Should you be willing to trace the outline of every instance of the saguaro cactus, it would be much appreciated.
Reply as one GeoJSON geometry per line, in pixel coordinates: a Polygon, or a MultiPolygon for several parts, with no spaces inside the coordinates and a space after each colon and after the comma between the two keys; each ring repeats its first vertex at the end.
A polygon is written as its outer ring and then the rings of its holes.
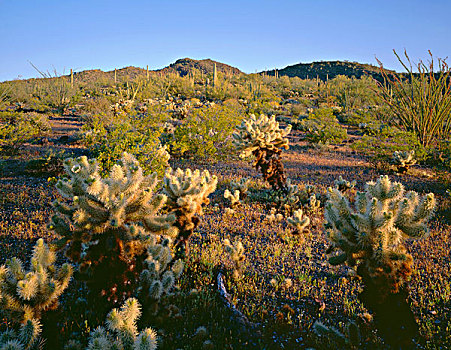
{"type": "Polygon", "coordinates": [[[89,342],[87,350],[95,350],[99,349],[106,350],[155,350],[157,347],[157,333],[151,328],[147,328],[138,333],[138,331],[136,323],[141,314],[140,305],[138,301],[134,298],[129,298],[120,309],[114,309],[108,314],[106,323],[107,329],[103,327],[99,327],[90,333],[89,342]]]}
{"type": "Polygon", "coordinates": [[[208,170],[204,170],[202,173],[198,170],[192,171],[188,169],[184,171],[180,169],[174,170],[170,167],[167,171],[163,181],[164,183],[163,192],[167,197],[167,205],[175,216],[176,220],[174,224],[178,231],[175,243],[175,247],[178,252],[178,255],[182,256],[188,254],[188,241],[194,230],[200,222],[199,216],[203,215],[202,205],[209,205],[209,201],[208,196],[215,191],[217,184],[217,177],[210,174],[208,170]]]}
{"type": "Polygon", "coordinates": [[[256,158],[254,165],[257,170],[261,170],[264,179],[269,182],[274,189],[286,188],[286,177],[284,173],[284,169],[280,159],[280,155],[283,148],[288,149],[288,140],[286,137],[291,130],[291,125],[284,129],[279,129],[279,123],[275,120],[275,116],[269,117],[265,115],[256,116],[252,114],[247,119],[243,120],[242,124],[236,127],[237,131],[233,135],[233,143],[241,153],[239,157],[244,158],[252,155],[256,158]]]}
{"type": "Polygon", "coordinates": [[[0,267],[0,308],[8,315],[10,319],[18,323],[23,323],[29,320],[39,320],[42,312],[47,310],[54,309],[58,306],[58,298],[68,286],[72,275],[72,266],[66,263],[60,267],[55,266],[56,256],[54,252],[49,249],[42,239],[39,239],[34,248],[29,271],[24,270],[21,260],[16,257],[6,261],[6,264],[0,267]]]}
{"type": "Polygon", "coordinates": [[[155,195],[155,189],[158,181],[156,174],[144,176],[142,168],[132,155],[124,153],[121,162],[113,167],[108,177],[104,178],[100,177],[98,163],[85,157],[66,160],[64,166],[68,177],[59,180],[56,186],[61,196],[73,201],[69,205],[63,202],[54,202],[58,215],[53,216],[51,228],[63,237],[56,244],[61,248],[67,246],[66,256],[79,263],[79,275],[86,280],[91,291],[98,295],[105,295],[109,301],[121,301],[131,294],[138,279],[152,234],[169,231],[176,218],[171,214],[160,215],[159,210],[166,204],[166,195],[155,195]]]}
{"type": "Polygon", "coordinates": [[[329,260],[331,264],[336,265],[344,263],[356,268],[357,274],[362,277],[365,287],[360,297],[367,307],[375,312],[375,320],[379,320],[380,329],[383,337],[394,346],[400,346],[410,340],[417,331],[415,321],[406,300],[407,294],[407,283],[412,271],[412,258],[403,243],[406,238],[422,238],[428,235],[427,222],[432,215],[435,207],[435,199],[432,193],[422,197],[412,191],[405,193],[404,187],[401,183],[391,182],[387,176],[382,176],[375,182],[367,182],[365,192],[357,192],[354,207],[339,189],[329,188],[329,199],[325,207],[326,228],[332,244],[330,251],[338,250],[341,254],[332,256],[329,260]]]}

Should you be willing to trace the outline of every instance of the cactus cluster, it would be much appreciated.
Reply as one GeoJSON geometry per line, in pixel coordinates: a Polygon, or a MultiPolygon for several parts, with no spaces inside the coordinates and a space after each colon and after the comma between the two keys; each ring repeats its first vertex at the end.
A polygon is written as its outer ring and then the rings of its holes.
{"type": "Polygon", "coordinates": [[[9,319],[18,323],[23,323],[31,320],[34,325],[40,317],[43,311],[54,309],[58,306],[58,298],[68,286],[72,275],[72,266],[66,263],[59,267],[54,265],[56,258],[55,253],[46,245],[42,239],[39,239],[34,247],[30,265],[30,270],[25,270],[23,264],[20,259],[14,258],[7,260],[5,265],[0,266],[0,309],[8,315],[9,319]]]}
{"type": "Polygon", "coordinates": [[[399,151],[395,151],[393,154],[393,162],[395,166],[398,173],[406,173],[412,165],[416,164],[416,160],[414,158],[415,152],[416,151],[413,150],[409,151],[405,151],[403,152],[399,151]]]}
{"type": "Polygon", "coordinates": [[[223,240],[223,244],[231,259],[234,265],[233,272],[233,278],[238,279],[242,275],[243,267],[243,263],[245,259],[245,250],[243,245],[240,240],[236,240],[233,244],[227,239],[223,240]]]}
{"type": "Polygon", "coordinates": [[[54,206],[58,213],[52,219],[51,228],[62,237],[56,244],[61,248],[67,247],[66,254],[70,259],[80,264],[79,268],[80,276],[86,280],[90,290],[97,294],[106,296],[107,300],[122,301],[130,294],[138,277],[152,235],[169,230],[175,219],[174,214],[159,214],[160,209],[166,204],[166,195],[154,194],[158,182],[156,174],[144,176],[142,168],[132,155],[124,153],[120,162],[112,167],[109,176],[101,178],[98,163],[83,156],[76,159],[66,159],[64,166],[68,176],[58,181],[56,188],[63,197],[69,200],[69,204],[64,202],[55,202],[54,206]]]}
{"type": "Polygon", "coordinates": [[[345,180],[341,175],[340,175],[338,179],[334,181],[335,186],[339,191],[344,192],[348,190],[350,190],[354,188],[356,184],[356,180],[350,181],[345,180]]]}
{"type": "Polygon", "coordinates": [[[245,199],[247,196],[248,191],[251,180],[247,178],[242,178],[238,181],[234,181],[236,180],[231,181],[230,185],[232,192],[236,192],[234,191],[239,190],[241,199],[245,199]]]}
{"type": "Polygon", "coordinates": [[[412,191],[406,193],[404,187],[401,183],[391,182],[388,176],[382,176],[375,182],[367,182],[365,192],[358,192],[355,199],[354,208],[346,197],[337,189],[329,188],[328,199],[325,208],[326,229],[332,244],[331,251],[336,250],[342,251],[339,255],[332,256],[329,260],[331,264],[336,265],[346,262],[350,267],[357,267],[357,272],[363,279],[366,285],[371,285],[376,289],[381,299],[389,293],[397,293],[400,287],[404,287],[411,273],[412,258],[403,244],[404,238],[421,238],[427,236],[428,232],[427,222],[433,213],[435,206],[435,199],[432,193],[422,197],[412,191]]]}
{"type": "Polygon", "coordinates": [[[30,319],[23,323],[20,327],[19,332],[12,329],[8,329],[5,331],[0,333],[0,350],[27,350],[38,349],[42,348],[42,344],[40,340],[41,329],[41,325],[38,320],[34,319],[30,319]]]}
{"type": "Polygon", "coordinates": [[[308,227],[310,223],[310,221],[309,217],[305,216],[302,210],[303,209],[300,209],[293,212],[293,216],[287,218],[287,220],[288,224],[295,228],[295,232],[293,233],[300,235],[308,232],[307,226],[308,227]]]}
{"type": "Polygon", "coordinates": [[[184,265],[182,260],[173,260],[170,241],[168,238],[163,238],[160,243],[156,243],[156,237],[148,248],[148,256],[144,262],[145,269],[141,273],[140,280],[139,294],[143,293],[145,297],[149,297],[153,301],[159,301],[163,295],[169,294],[174,285],[175,282],[180,276],[183,271],[184,265]]]}
{"type": "Polygon", "coordinates": [[[225,199],[229,199],[230,203],[230,208],[233,209],[237,207],[241,204],[240,197],[240,192],[238,189],[233,192],[232,194],[227,188],[224,192],[224,197],[225,199]]]}
{"type": "Polygon", "coordinates": [[[208,196],[215,191],[217,184],[217,177],[210,174],[208,170],[201,172],[198,170],[192,171],[189,169],[183,170],[179,169],[175,170],[169,168],[166,173],[163,182],[163,192],[167,197],[167,205],[176,218],[174,225],[177,230],[177,235],[175,243],[176,250],[182,255],[187,255],[188,241],[194,230],[200,222],[199,216],[203,215],[202,205],[209,205],[209,201],[208,196]]]}
{"type": "Polygon", "coordinates": [[[135,298],[129,298],[120,309],[114,309],[107,315],[106,328],[99,327],[90,333],[88,346],[87,350],[155,350],[157,347],[157,334],[153,329],[147,328],[138,333],[136,322],[141,315],[140,304],[135,298]]]}
{"type": "Polygon", "coordinates": [[[285,188],[286,182],[283,165],[280,159],[280,155],[283,148],[288,149],[288,140],[286,137],[291,130],[291,125],[284,129],[280,129],[279,125],[274,116],[269,117],[263,114],[258,117],[252,114],[239,125],[236,127],[237,131],[233,135],[233,142],[240,153],[241,159],[252,155],[256,158],[254,164],[257,170],[261,171],[264,179],[270,183],[274,189],[285,188]]]}

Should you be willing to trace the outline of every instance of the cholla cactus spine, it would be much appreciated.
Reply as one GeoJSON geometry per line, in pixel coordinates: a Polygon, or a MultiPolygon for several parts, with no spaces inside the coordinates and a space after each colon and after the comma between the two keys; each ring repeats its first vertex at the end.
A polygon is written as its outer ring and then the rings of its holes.
{"type": "Polygon", "coordinates": [[[242,178],[238,181],[231,181],[230,186],[232,191],[240,190],[240,195],[242,199],[245,199],[247,195],[247,193],[249,189],[249,185],[251,181],[250,179],[246,178],[242,178]]]}
{"type": "Polygon", "coordinates": [[[5,350],[10,350],[8,349],[17,350],[25,350],[38,348],[39,342],[39,337],[41,333],[41,325],[39,321],[35,319],[30,319],[21,325],[20,330],[17,332],[11,329],[7,329],[6,331],[0,333],[0,349],[5,350]]]}
{"type": "Polygon", "coordinates": [[[111,350],[115,349],[120,350],[155,350],[157,347],[157,334],[153,329],[147,328],[138,333],[138,331],[136,323],[141,314],[140,305],[138,301],[134,298],[129,298],[120,309],[114,309],[108,314],[106,323],[108,331],[103,327],[99,327],[91,332],[89,339],[88,350],[111,350]]]}
{"type": "Polygon", "coordinates": [[[58,298],[68,286],[72,275],[72,266],[66,263],[60,267],[54,265],[56,258],[55,253],[46,245],[42,239],[39,239],[34,248],[29,271],[24,270],[23,265],[20,259],[16,258],[6,261],[6,264],[0,267],[0,306],[11,316],[12,320],[23,323],[29,320],[40,319],[41,313],[46,310],[54,308],[58,305],[58,298]]]}
{"type": "Polygon", "coordinates": [[[404,187],[401,183],[391,182],[387,176],[382,176],[375,182],[367,182],[365,193],[357,192],[354,210],[347,198],[337,189],[329,188],[329,197],[325,211],[326,227],[333,245],[332,249],[337,249],[343,251],[340,255],[331,257],[329,261],[333,264],[340,264],[345,262],[352,267],[358,265],[358,272],[367,282],[374,283],[381,289],[381,295],[387,292],[396,293],[401,286],[405,285],[411,272],[412,257],[408,254],[403,244],[405,238],[419,238],[426,237],[428,233],[427,222],[432,215],[435,207],[435,199],[432,193],[421,198],[416,192],[405,193],[404,187]]]}

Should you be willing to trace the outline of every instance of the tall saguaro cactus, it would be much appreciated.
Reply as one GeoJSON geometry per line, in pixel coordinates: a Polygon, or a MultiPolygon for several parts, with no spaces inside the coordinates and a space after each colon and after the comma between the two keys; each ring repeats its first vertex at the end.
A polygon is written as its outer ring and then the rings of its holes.
{"type": "Polygon", "coordinates": [[[288,140],[286,137],[291,130],[291,125],[284,129],[280,129],[279,125],[274,116],[269,117],[263,114],[258,117],[252,114],[239,125],[236,127],[237,131],[233,135],[233,143],[241,153],[239,157],[244,158],[253,155],[255,159],[254,165],[256,169],[261,171],[265,180],[269,182],[273,189],[286,189],[286,177],[284,173],[283,165],[280,159],[280,155],[283,148],[288,149],[288,140]]]}
{"type": "Polygon", "coordinates": [[[407,295],[407,284],[412,271],[412,256],[408,253],[404,243],[405,238],[419,239],[428,236],[427,222],[432,215],[435,207],[435,199],[432,193],[421,197],[415,192],[411,191],[406,193],[403,184],[389,181],[388,176],[382,176],[375,182],[367,182],[365,192],[358,192],[353,206],[338,188],[329,188],[329,199],[325,207],[326,228],[332,243],[331,251],[337,250],[341,253],[329,258],[330,264],[337,265],[344,263],[356,269],[357,273],[363,280],[365,288],[360,297],[367,307],[375,312],[375,319],[378,323],[382,335],[388,342],[397,347],[405,345],[417,331],[415,320],[406,301],[407,295]]]}
{"type": "Polygon", "coordinates": [[[166,195],[155,193],[158,180],[156,174],[144,176],[142,168],[132,155],[124,153],[121,162],[113,167],[108,177],[102,178],[99,173],[99,166],[95,160],[89,160],[85,157],[66,160],[64,166],[68,176],[58,181],[56,186],[59,193],[70,202],[54,202],[55,209],[59,212],[52,219],[51,228],[63,237],[56,243],[60,248],[67,247],[66,255],[74,261],[79,263],[79,275],[84,278],[94,295],[103,295],[110,301],[122,301],[131,294],[139,279],[139,274],[142,269],[143,261],[146,257],[146,250],[151,241],[151,236],[170,229],[175,220],[175,216],[171,214],[159,214],[159,210],[166,204],[166,195]]]}

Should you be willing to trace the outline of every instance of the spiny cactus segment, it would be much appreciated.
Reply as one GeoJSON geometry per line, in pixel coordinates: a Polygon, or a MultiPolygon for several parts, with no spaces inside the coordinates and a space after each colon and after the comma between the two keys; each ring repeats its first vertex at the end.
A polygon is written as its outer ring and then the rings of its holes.
{"type": "Polygon", "coordinates": [[[210,201],[208,197],[211,193],[215,191],[217,184],[217,179],[216,175],[211,175],[207,169],[202,172],[198,170],[192,171],[188,169],[184,171],[181,169],[174,170],[170,167],[167,171],[163,181],[163,192],[167,197],[167,205],[175,216],[176,218],[174,225],[178,230],[175,246],[176,250],[182,255],[187,253],[189,238],[200,221],[199,216],[203,215],[202,205],[208,205],[210,201]]]}
{"type": "Polygon", "coordinates": [[[158,182],[156,174],[144,176],[143,171],[136,159],[130,154],[124,153],[120,162],[112,168],[108,177],[102,178],[96,161],[82,157],[66,160],[64,166],[68,176],[58,181],[56,186],[60,194],[73,203],[55,202],[54,206],[58,213],[52,219],[51,228],[63,238],[55,244],[61,248],[67,247],[66,255],[72,260],[80,263],[79,270],[82,278],[86,280],[92,292],[106,296],[108,300],[121,301],[130,295],[133,285],[138,278],[140,265],[144,259],[151,235],[169,231],[176,218],[173,214],[159,214],[160,209],[166,204],[166,195],[154,193],[158,182]]]}
{"type": "Polygon", "coordinates": [[[339,179],[338,179],[334,181],[335,186],[339,191],[344,192],[348,190],[350,190],[355,187],[356,183],[356,180],[350,181],[345,180],[340,174],[339,179]]]}
{"type": "Polygon", "coordinates": [[[391,182],[387,176],[382,176],[375,182],[367,182],[365,192],[357,192],[354,209],[347,198],[337,189],[329,188],[328,199],[325,209],[326,228],[332,244],[331,250],[340,250],[341,254],[332,256],[329,260],[331,264],[336,265],[346,263],[352,267],[357,266],[357,272],[364,280],[366,284],[370,284],[378,289],[381,299],[389,293],[397,293],[400,287],[405,285],[411,272],[412,256],[408,254],[403,242],[405,238],[422,238],[428,235],[427,222],[434,212],[435,200],[433,193],[421,197],[414,191],[405,193],[404,187],[401,183],[391,182]]]}
{"type": "Polygon", "coordinates": [[[99,327],[90,333],[88,346],[87,350],[155,350],[157,347],[157,333],[151,328],[147,328],[138,333],[137,321],[141,314],[141,308],[139,302],[134,298],[129,298],[120,309],[114,309],[108,314],[106,322],[106,328],[99,327]]]}
{"type": "Polygon", "coordinates": [[[248,191],[251,180],[247,178],[242,178],[238,181],[231,181],[230,186],[232,192],[234,192],[237,190],[241,191],[240,192],[240,198],[244,200],[247,196],[248,191]]]}
{"type": "Polygon", "coordinates": [[[287,218],[287,220],[288,224],[295,228],[295,234],[299,234],[300,235],[308,231],[307,227],[309,226],[310,222],[310,221],[309,217],[305,216],[302,210],[303,209],[300,209],[293,212],[293,216],[287,218]]]}
{"type": "Polygon", "coordinates": [[[37,320],[40,319],[42,312],[47,310],[54,309],[58,306],[58,298],[68,286],[73,272],[71,265],[66,263],[59,267],[54,265],[56,258],[55,253],[46,245],[42,239],[39,239],[34,247],[30,265],[30,270],[25,270],[20,259],[14,258],[7,260],[5,265],[0,266],[0,307],[9,317],[13,321],[17,323],[23,323],[29,320],[37,320]]]}
{"type": "Polygon", "coordinates": [[[242,274],[243,267],[243,263],[245,259],[245,250],[243,245],[241,241],[237,240],[232,244],[227,238],[223,242],[224,247],[229,254],[232,261],[234,265],[233,274],[233,279],[238,279],[242,274]]]}
{"type": "Polygon", "coordinates": [[[241,204],[240,199],[240,192],[238,189],[233,192],[232,194],[227,188],[224,192],[224,197],[225,199],[229,199],[230,203],[230,208],[233,209],[237,207],[241,204]]]}
{"type": "Polygon", "coordinates": [[[35,319],[30,319],[23,323],[20,327],[19,331],[8,329],[0,333],[0,350],[32,350],[40,348],[40,344],[41,325],[39,321],[35,319]]]}
{"type": "Polygon", "coordinates": [[[156,240],[149,245],[148,250],[148,256],[144,262],[145,267],[141,274],[139,291],[145,298],[149,298],[153,301],[159,301],[163,295],[166,295],[170,293],[176,281],[183,272],[184,264],[182,260],[173,260],[170,241],[168,238],[164,238],[160,243],[156,243],[156,240]]]}
{"type": "Polygon", "coordinates": [[[256,159],[254,165],[256,169],[261,171],[265,180],[269,182],[274,189],[285,188],[286,182],[283,165],[280,159],[280,155],[283,148],[288,149],[288,140],[286,137],[291,130],[291,125],[284,129],[280,129],[279,125],[274,116],[269,117],[263,114],[258,117],[252,114],[239,125],[236,127],[237,131],[233,135],[233,142],[240,153],[240,158],[245,158],[253,155],[256,159]]]}
{"type": "Polygon", "coordinates": [[[416,164],[416,160],[414,159],[415,153],[414,149],[410,151],[405,151],[403,152],[399,151],[395,151],[393,154],[393,162],[397,169],[397,172],[403,174],[401,173],[406,173],[412,165],[416,164]]]}

